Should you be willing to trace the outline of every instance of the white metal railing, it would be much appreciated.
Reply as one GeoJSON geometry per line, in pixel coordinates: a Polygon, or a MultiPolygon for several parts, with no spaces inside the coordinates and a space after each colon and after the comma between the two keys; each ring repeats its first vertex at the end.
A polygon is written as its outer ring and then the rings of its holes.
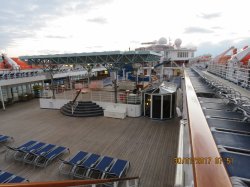
{"type": "MultiPolygon", "coordinates": [[[[115,92],[107,91],[92,91],[88,94],[90,95],[90,100],[94,101],[105,102],[114,102],[115,100],[115,92]]],[[[117,101],[118,103],[131,104],[140,104],[141,102],[141,95],[137,94],[129,94],[118,92],[117,95],[117,101]]]]}
{"type": "Polygon", "coordinates": [[[0,71],[0,80],[6,80],[20,78],[33,77],[43,75],[43,73],[41,69],[35,69],[31,70],[26,70],[22,71],[18,70],[14,71],[6,70],[0,71]]]}
{"type": "Polygon", "coordinates": [[[78,105],[78,101],[76,101],[72,104],[71,109],[72,114],[73,114],[75,110],[78,105]]]}
{"type": "Polygon", "coordinates": [[[114,102],[115,98],[115,94],[114,92],[102,91],[91,91],[90,93],[89,91],[90,99],[90,100],[94,101],[105,102],[114,102]]]}
{"type": "MultiPolygon", "coordinates": [[[[180,125],[179,138],[177,158],[175,159],[179,158],[183,158],[184,154],[183,153],[183,147],[184,141],[183,143],[184,139],[183,141],[184,133],[184,126],[187,122],[186,120],[181,120],[180,123],[180,125]]],[[[180,187],[184,186],[184,172],[183,165],[181,164],[176,164],[176,168],[175,181],[175,187],[180,187]]]]}
{"type": "MultiPolygon", "coordinates": [[[[89,91],[80,93],[79,98],[78,96],[77,101],[88,101],[105,102],[109,102],[114,103],[115,101],[115,92],[113,91],[108,91],[104,90],[100,91],[94,90],[96,91],[89,91]]],[[[118,91],[117,96],[117,103],[130,104],[140,104],[141,102],[141,94],[135,94],[118,91]]],[[[62,93],[57,93],[56,96],[57,99],[64,99],[73,100],[77,94],[75,90],[66,90],[66,89],[61,92],[62,93]]],[[[46,97],[52,96],[52,91],[50,90],[45,90],[41,93],[43,93],[42,97],[48,98],[46,97]]]]}
{"type": "Polygon", "coordinates": [[[245,88],[250,88],[250,68],[249,68],[231,67],[226,65],[214,64],[209,64],[208,67],[207,71],[220,77],[235,83],[236,84],[245,88]]]}
{"type": "MultiPolygon", "coordinates": [[[[9,70],[0,70],[0,80],[5,80],[21,78],[32,77],[44,75],[46,75],[46,73],[44,73],[42,69],[32,69],[28,70],[17,70],[13,71],[9,70]]],[[[74,76],[76,76],[79,75],[74,73],[82,73],[80,74],[84,77],[82,78],[87,78],[85,71],[74,69],[70,70],[59,70],[54,76],[54,78],[61,77],[74,76]]]]}

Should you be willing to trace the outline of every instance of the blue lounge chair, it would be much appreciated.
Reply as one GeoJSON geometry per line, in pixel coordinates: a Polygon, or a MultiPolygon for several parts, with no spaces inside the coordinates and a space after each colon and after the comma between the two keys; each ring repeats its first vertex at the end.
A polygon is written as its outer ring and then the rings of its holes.
{"type": "Polygon", "coordinates": [[[111,166],[114,160],[113,158],[106,156],[104,156],[96,166],[90,170],[90,172],[88,176],[90,177],[88,178],[100,179],[98,178],[102,178],[105,176],[103,176],[111,166]]]}
{"type": "Polygon", "coordinates": [[[67,161],[65,160],[61,160],[62,162],[60,166],[59,167],[59,171],[61,174],[65,174],[67,175],[71,174],[72,171],[74,167],[78,164],[79,164],[89,156],[89,153],[81,151],[79,151],[76,155],[67,161]]]}
{"type": "Polygon", "coordinates": [[[26,181],[28,182],[28,180],[19,176],[17,176],[11,173],[2,171],[0,169],[0,183],[20,183],[26,181]]]}
{"type": "Polygon", "coordinates": [[[23,161],[26,163],[32,164],[36,157],[38,157],[38,156],[47,154],[51,151],[57,146],[53,144],[46,144],[43,148],[39,150],[39,149],[36,150],[32,152],[27,153],[24,157],[23,161]]]}
{"type": "Polygon", "coordinates": [[[11,179],[6,183],[20,183],[26,181],[28,182],[28,180],[19,176],[13,176],[15,177],[11,179]]]}
{"type": "Polygon", "coordinates": [[[233,152],[229,151],[224,151],[220,153],[222,158],[224,158],[225,166],[230,177],[234,177],[234,176],[243,178],[248,179],[250,179],[250,174],[249,170],[250,162],[250,156],[249,154],[233,152]],[[232,161],[232,163],[227,163],[227,159],[233,160],[232,161]]]}
{"type": "Polygon", "coordinates": [[[8,172],[1,172],[0,177],[0,183],[6,183],[8,180],[9,179],[14,175],[8,172]]]}
{"type": "Polygon", "coordinates": [[[118,178],[122,177],[126,175],[128,168],[129,170],[130,165],[129,161],[119,159],[118,158],[115,162],[107,172],[106,172],[104,177],[107,178],[115,178],[119,177],[118,178]]]}
{"type": "Polygon", "coordinates": [[[0,135],[0,143],[6,142],[7,141],[13,137],[6,136],[4,135],[0,135]]]}
{"type": "Polygon", "coordinates": [[[47,154],[38,156],[35,160],[34,162],[35,166],[42,167],[46,167],[49,163],[62,154],[67,151],[69,152],[69,149],[65,147],[60,146],[58,147],[57,147],[47,154]]]}
{"type": "Polygon", "coordinates": [[[215,130],[212,130],[212,133],[216,143],[218,145],[224,146],[231,147],[238,149],[250,150],[250,136],[248,135],[243,134],[239,134],[228,132],[219,131],[215,130]]]}
{"type": "Polygon", "coordinates": [[[39,150],[42,149],[45,145],[46,144],[42,142],[38,142],[29,147],[25,148],[19,149],[14,155],[15,160],[22,161],[24,159],[25,155],[39,150]]]}
{"type": "Polygon", "coordinates": [[[73,172],[74,177],[76,177],[81,178],[85,176],[85,177],[88,176],[89,169],[96,165],[96,164],[100,159],[101,158],[100,155],[95,154],[91,154],[87,159],[80,164],[76,165],[76,166],[73,172]]]}
{"type": "Polygon", "coordinates": [[[34,141],[32,140],[24,144],[19,146],[20,147],[12,147],[5,145],[8,149],[6,152],[5,156],[5,160],[10,154],[13,154],[20,150],[23,150],[28,148],[37,143],[37,141],[34,141]]]}

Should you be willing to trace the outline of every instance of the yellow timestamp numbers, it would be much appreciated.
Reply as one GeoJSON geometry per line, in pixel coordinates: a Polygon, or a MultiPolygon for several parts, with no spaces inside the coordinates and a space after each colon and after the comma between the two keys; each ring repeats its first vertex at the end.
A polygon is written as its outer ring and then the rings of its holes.
{"type": "Polygon", "coordinates": [[[174,158],[175,165],[176,164],[222,164],[224,161],[224,164],[228,164],[229,165],[233,163],[233,159],[232,158],[218,157],[213,157],[215,158],[209,157],[186,157],[180,158],[182,157],[176,157],[178,158],[174,158]]]}

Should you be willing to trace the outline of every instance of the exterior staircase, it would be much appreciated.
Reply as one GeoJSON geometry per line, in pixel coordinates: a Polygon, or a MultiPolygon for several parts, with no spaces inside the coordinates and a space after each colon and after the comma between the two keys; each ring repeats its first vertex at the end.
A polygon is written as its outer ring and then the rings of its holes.
{"type": "Polygon", "coordinates": [[[70,102],[64,105],[61,109],[61,113],[67,116],[78,117],[90,117],[103,116],[103,108],[96,104],[91,101],[76,101],[74,102],[70,101],[70,102]]]}

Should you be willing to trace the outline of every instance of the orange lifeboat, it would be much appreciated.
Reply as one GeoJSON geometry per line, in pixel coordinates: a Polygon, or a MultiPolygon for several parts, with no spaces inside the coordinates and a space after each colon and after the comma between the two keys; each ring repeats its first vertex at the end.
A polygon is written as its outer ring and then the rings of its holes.
{"type": "Polygon", "coordinates": [[[241,59],[242,65],[247,66],[250,59],[250,54],[246,55],[242,60],[241,59]]]}
{"type": "Polygon", "coordinates": [[[12,60],[13,60],[19,65],[21,70],[29,69],[33,68],[31,66],[27,64],[23,61],[18,58],[12,58],[12,60]]]}
{"type": "Polygon", "coordinates": [[[228,61],[231,57],[231,55],[227,55],[220,57],[218,61],[219,64],[227,64],[228,61]]]}

